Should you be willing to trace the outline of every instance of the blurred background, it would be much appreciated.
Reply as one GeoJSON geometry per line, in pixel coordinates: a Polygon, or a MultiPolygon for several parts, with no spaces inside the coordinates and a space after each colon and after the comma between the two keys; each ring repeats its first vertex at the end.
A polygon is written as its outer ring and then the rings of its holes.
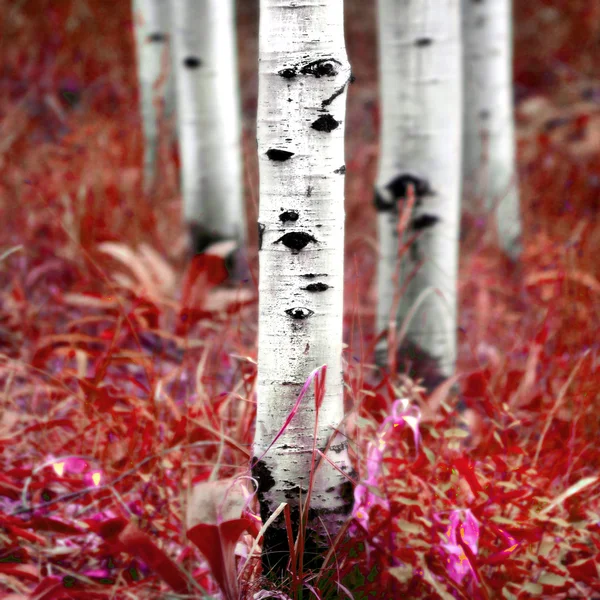
{"type": "MultiPolygon", "coordinates": [[[[95,0],[0,0],[0,239],[3,246],[25,244],[29,269],[52,257],[60,258],[62,266],[44,272],[44,278],[64,290],[81,285],[81,272],[94,273],[89,257],[104,265],[108,259],[95,251],[99,242],[116,241],[136,247],[144,241],[164,256],[178,273],[184,267],[176,150],[168,141],[163,143],[160,184],[151,197],[143,196],[141,182],[142,143],[130,2],[95,0]]],[[[525,254],[520,269],[510,269],[497,251],[489,221],[480,215],[463,215],[460,294],[463,367],[489,340],[506,351],[536,332],[545,318],[555,322],[554,352],[570,351],[594,344],[599,322],[600,237],[597,225],[600,186],[600,3],[587,0],[515,0],[515,101],[517,105],[519,171],[525,231],[525,254]]],[[[376,55],[375,1],[346,0],[347,47],[356,81],[350,88],[347,123],[346,256],[348,342],[356,328],[356,315],[370,338],[373,326],[376,237],[372,190],[378,152],[378,79],[376,55]]],[[[256,218],[258,191],[255,137],[257,77],[258,0],[238,0],[239,61],[243,104],[246,195],[251,259],[256,277],[256,218]]],[[[175,123],[166,121],[165,128],[171,131],[175,123]]]]}

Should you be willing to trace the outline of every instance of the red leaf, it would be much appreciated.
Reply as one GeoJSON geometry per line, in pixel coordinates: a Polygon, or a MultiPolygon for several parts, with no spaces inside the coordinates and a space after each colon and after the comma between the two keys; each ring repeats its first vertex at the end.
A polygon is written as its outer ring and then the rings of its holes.
{"type": "Polygon", "coordinates": [[[106,521],[97,528],[100,535],[105,539],[131,555],[140,558],[148,567],[159,575],[176,593],[183,594],[188,593],[188,582],[185,576],[177,566],[175,562],[168,557],[164,551],[157,547],[151,538],[131,523],[127,523],[123,517],[106,521]]]}
{"type": "Polygon", "coordinates": [[[201,523],[188,530],[187,535],[188,539],[196,545],[208,561],[213,576],[217,582],[227,600],[237,600],[239,596],[238,591],[234,552],[237,541],[244,530],[253,528],[253,524],[248,518],[243,518],[226,521],[218,525],[201,523]]]}
{"type": "Polygon", "coordinates": [[[467,397],[479,397],[487,395],[487,391],[491,376],[491,373],[489,369],[484,369],[484,370],[473,372],[465,378],[464,383],[463,395],[467,397]]]}
{"type": "Polygon", "coordinates": [[[569,573],[574,580],[579,582],[598,581],[598,571],[596,563],[591,557],[590,559],[583,560],[567,566],[569,573]]]}
{"type": "Polygon", "coordinates": [[[31,593],[30,600],[61,600],[71,597],[65,592],[61,578],[54,576],[48,576],[41,581],[31,593]]]}
{"type": "Polygon", "coordinates": [[[53,518],[37,516],[29,520],[24,526],[39,531],[46,531],[69,535],[76,535],[84,533],[81,529],[69,524],[53,518]]]}
{"type": "Polygon", "coordinates": [[[37,423],[26,428],[22,433],[24,434],[42,430],[46,431],[49,429],[56,427],[65,427],[70,429],[74,431],[75,429],[71,420],[67,419],[55,419],[45,422],[37,423]]]}
{"type": "Polygon", "coordinates": [[[34,534],[18,526],[10,524],[5,522],[3,525],[6,529],[8,533],[34,543],[37,543],[46,546],[47,544],[46,540],[40,536],[34,534]]]}
{"type": "Polygon", "coordinates": [[[0,573],[11,575],[20,579],[21,580],[27,580],[35,582],[39,582],[39,577],[37,574],[37,569],[32,565],[20,565],[16,564],[0,563],[0,573]]]}
{"type": "Polygon", "coordinates": [[[483,490],[483,488],[477,479],[474,472],[474,464],[465,456],[461,456],[455,460],[453,464],[459,472],[466,480],[475,495],[479,492],[483,490]]]}
{"type": "Polygon", "coordinates": [[[92,521],[88,521],[93,531],[109,542],[115,542],[120,534],[127,525],[127,521],[123,518],[119,517],[118,518],[110,519],[100,523],[92,521]]]}

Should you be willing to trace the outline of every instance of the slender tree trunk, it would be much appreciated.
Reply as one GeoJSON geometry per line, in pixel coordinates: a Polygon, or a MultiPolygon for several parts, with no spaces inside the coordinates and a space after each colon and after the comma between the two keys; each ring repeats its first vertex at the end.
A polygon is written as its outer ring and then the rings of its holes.
{"type": "MultiPolygon", "coordinates": [[[[343,416],[343,384],[342,361],[344,229],[344,129],[346,93],[351,74],[344,43],[343,0],[297,1],[291,0],[260,0],[258,127],[257,131],[260,177],[259,242],[260,256],[257,409],[253,472],[259,483],[259,499],[264,522],[282,501],[290,503],[294,527],[297,532],[299,495],[306,501],[314,440],[315,402],[312,385],[302,401],[300,408],[273,447],[257,462],[282,428],[312,370],[327,364],[326,392],[319,412],[316,448],[323,450],[343,416]]],[[[306,559],[317,564],[329,542],[323,534],[321,522],[334,538],[350,508],[351,489],[344,477],[324,460],[316,475],[310,505],[306,559]]],[[[288,549],[283,518],[277,519],[266,532],[262,565],[279,570],[285,568],[288,549]]],[[[345,472],[351,468],[344,439],[337,435],[328,453],[330,460],[345,472]]]]}
{"type": "MultiPolygon", "coordinates": [[[[413,184],[416,200],[407,236],[417,233],[418,237],[404,255],[401,273],[401,284],[407,281],[415,268],[421,265],[402,297],[398,316],[398,330],[414,307],[415,311],[400,347],[398,366],[416,378],[423,378],[426,386],[433,387],[452,374],[455,366],[456,348],[456,299],[459,228],[461,161],[462,66],[460,34],[460,0],[379,0],[379,56],[382,116],[380,161],[375,196],[381,252],[378,267],[378,328],[387,330],[394,295],[393,274],[398,250],[397,222],[399,206],[403,204],[409,184],[413,184]]],[[[385,340],[377,349],[377,360],[380,365],[385,362],[386,345],[385,340]]]]}
{"type": "Polygon", "coordinates": [[[133,0],[133,17],[137,55],[140,101],[144,139],[144,185],[146,190],[151,189],[156,177],[157,160],[159,141],[159,118],[162,113],[168,114],[172,111],[173,97],[173,86],[169,61],[169,0],[133,0]]]}
{"type": "Polygon", "coordinates": [[[215,241],[236,240],[241,248],[246,237],[242,179],[241,124],[235,32],[234,0],[172,0],[174,28],[174,39],[183,203],[184,220],[190,231],[191,251],[199,254],[215,241]]]}
{"type": "Polygon", "coordinates": [[[464,154],[463,173],[467,179],[474,182],[471,197],[484,198],[487,211],[498,205],[496,214],[500,247],[514,260],[521,252],[521,221],[519,207],[519,193],[516,175],[512,72],[512,0],[462,0],[464,48],[464,154]]]}

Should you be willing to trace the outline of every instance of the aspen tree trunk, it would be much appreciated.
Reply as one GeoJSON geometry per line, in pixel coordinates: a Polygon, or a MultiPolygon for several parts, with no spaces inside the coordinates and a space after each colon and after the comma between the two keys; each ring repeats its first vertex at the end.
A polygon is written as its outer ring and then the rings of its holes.
{"type": "Polygon", "coordinates": [[[521,252],[521,221],[519,207],[519,193],[516,175],[512,72],[512,0],[462,0],[462,8],[464,47],[464,137],[463,174],[468,180],[476,182],[472,187],[473,196],[485,198],[486,210],[490,211],[497,204],[496,216],[500,246],[514,260],[521,252]]]}
{"type": "Polygon", "coordinates": [[[215,241],[236,240],[241,248],[246,234],[242,179],[241,126],[235,30],[234,0],[172,0],[173,13],[175,61],[184,220],[190,231],[192,252],[199,253],[215,241]]]}
{"type": "MultiPolygon", "coordinates": [[[[379,58],[382,117],[380,158],[375,197],[381,252],[378,265],[378,329],[388,329],[394,293],[393,277],[398,249],[397,222],[399,209],[407,195],[408,185],[413,184],[416,202],[406,236],[420,235],[404,255],[401,273],[401,286],[421,262],[421,266],[402,297],[398,315],[391,315],[392,321],[397,318],[398,330],[414,306],[416,310],[400,348],[398,365],[414,378],[423,378],[426,387],[433,387],[453,373],[456,355],[456,298],[459,227],[461,158],[462,72],[460,33],[460,0],[379,0],[379,58]]],[[[384,339],[377,349],[377,363],[385,363],[386,344],[384,339]]]]}
{"type": "MultiPolygon", "coordinates": [[[[344,43],[343,0],[260,0],[259,87],[257,134],[260,173],[259,254],[260,258],[257,409],[253,473],[259,483],[259,498],[263,522],[284,502],[290,503],[295,534],[298,530],[300,494],[304,504],[307,497],[314,436],[315,408],[312,384],[288,427],[259,463],[255,462],[267,449],[286,421],[311,371],[323,364],[327,364],[326,391],[319,413],[316,447],[322,451],[343,417],[342,335],[343,331],[344,195],[344,125],[347,86],[351,76],[344,43]]],[[[345,520],[351,501],[351,487],[343,476],[324,460],[316,475],[310,505],[305,561],[317,565],[329,543],[322,529],[322,522],[333,539],[345,520]]],[[[288,549],[282,516],[267,529],[263,552],[263,566],[278,571],[285,569],[288,549]]],[[[351,470],[345,438],[337,434],[327,455],[343,472],[351,470]]]]}
{"type": "Polygon", "coordinates": [[[145,189],[149,190],[155,182],[159,141],[159,118],[162,111],[165,115],[172,112],[174,100],[173,83],[169,61],[169,0],[133,0],[133,18],[136,46],[141,109],[144,138],[144,169],[143,173],[145,189]]]}

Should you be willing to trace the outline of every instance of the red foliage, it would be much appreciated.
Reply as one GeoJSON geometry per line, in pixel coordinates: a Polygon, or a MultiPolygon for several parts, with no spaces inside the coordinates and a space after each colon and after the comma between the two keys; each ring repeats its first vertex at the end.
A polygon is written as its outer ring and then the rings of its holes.
{"type": "MultiPolygon", "coordinates": [[[[0,596],[52,600],[165,596],[169,589],[202,597],[202,590],[228,589],[250,541],[239,533],[253,521],[194,526],[186,534],[184,491],[214,472],[223,479],[247,472],[256,370],[255,301],[221,288],[227,274],[223,258],[207,253],[184,265],[177,184],[177,160],[167,142],[161,150],[162,177],[151,195],[142,193],[140,136],[129,2],[73,1],[0,2],[0,25],[3,40],[0,161],[0,390],[0,596]]],[[[427,396],[403,377],[387,375],[380,381],[368,376],[374,332],[373,287],[375,224],[365,213],[377,160],[376,62],[373,2],[346,0],[349,51],[357,81],[351,88],[348,116],[346,331],[348,398],[355,409],[355,455],[363,484],[372,474],[364,520],[351,520],[350,532],[321,576],[307,582],[325,597],[387,598],[592,598],[599,594],[598,439],[600,248],[597,220],[600,173],[597,64],[593,48],[600,33],[600,4],[588,0],[515,2],[520,173],[526,248],[518,270],[501,258],[485,221],[465,214],[460,286],[460,394],[470,431],[462,430],[453,389],[427,396]],[[389,430],[380,454],[367,452],[400,395],[422,410],[418,448],[403,426],[389,430]],[[467,508],[478,524],[478,534],[463,534],[467,508]]],[[[239,6],[245,117],[251,130],[255,104],[256,2],[239,6]]],[[[252,144],[247,144],[249,221],[256,220],[257,165],[252,144]]],[[[257,568],[244,570],[243,595],[264,585],[257,568]]]]}

